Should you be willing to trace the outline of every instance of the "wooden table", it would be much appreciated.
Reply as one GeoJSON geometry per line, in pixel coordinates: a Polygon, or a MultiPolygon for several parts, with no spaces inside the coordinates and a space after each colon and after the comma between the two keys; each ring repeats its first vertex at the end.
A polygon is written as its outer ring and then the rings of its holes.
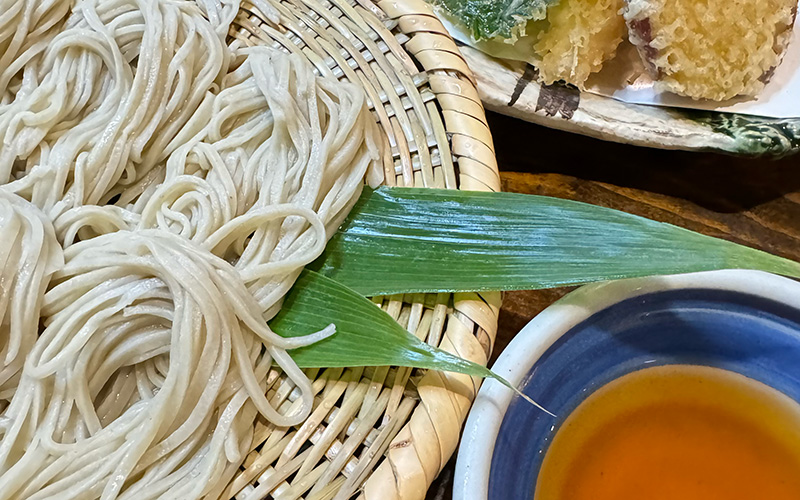
{"type": "MultiPolygon", "coordinates": [[[[625,211],[757,248],[800,262],[800,156],[774,160],[742,159],[715,154],[656,150],[611,143],[545,128],[489,112],[488,120],[493,133],[504,191],[545,195],[581,201],[625,211]]],[[[505,293],[492,363],[517,332],[538,313],[571,289],[505,293]]],[[[444,500],[452,497],[453,459],[429,490],[428,499],[444,500]]]]}

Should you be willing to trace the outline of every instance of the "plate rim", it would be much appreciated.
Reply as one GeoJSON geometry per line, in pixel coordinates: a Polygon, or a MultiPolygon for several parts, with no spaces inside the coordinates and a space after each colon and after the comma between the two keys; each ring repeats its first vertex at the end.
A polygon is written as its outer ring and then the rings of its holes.
{"type": "Polygon", "coordinates": [[[486,109],[547,127],[618,143],[654,148],[700,152],[713,151],[736,156],[749,157],[783,158],[800,152],[800,118],[773,118],[724,112],[628,103],[613,98],[580,91],[576,88],[559,82],[544,86],[535,80],[536,69],[528,63],[494,58],[462,42],[460,49],[477,79],[479,93],[486,109]]]}
{"type": "MultiPolygon", "coordinates": [[[[536,362],[559,338],[592,315],[624,300],[652,293],[674,290],[709,289],[738,292],[772,300],[800,311],[800,282],[766,272],[746,270],[723,270],[695,273],[630,279],[587,285],[573,291],[538,314],[514,337],[492,367],[493,371],[517,387],[536,362]]],[[[505,413],[515,394],[494,380],[486,380],[480,390],[465,425],[456,462],[453,497],[465,500],[486,500],[488,496],[489,476],[494,447],[505,413]]]]}

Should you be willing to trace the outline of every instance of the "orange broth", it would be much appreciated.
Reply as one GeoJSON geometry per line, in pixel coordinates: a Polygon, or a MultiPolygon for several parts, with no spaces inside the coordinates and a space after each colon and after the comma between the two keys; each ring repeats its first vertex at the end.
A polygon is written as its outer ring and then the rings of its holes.
{"type": "Polygon", "coordinates": [[[613,381],[589,396],[564,422],[546,453],[536,488],[535,500],[800,500],[800,405],[789,397],[761,383],[735,373],[715,368],[685,365],[669,365],[640,370],[613,381]]]}

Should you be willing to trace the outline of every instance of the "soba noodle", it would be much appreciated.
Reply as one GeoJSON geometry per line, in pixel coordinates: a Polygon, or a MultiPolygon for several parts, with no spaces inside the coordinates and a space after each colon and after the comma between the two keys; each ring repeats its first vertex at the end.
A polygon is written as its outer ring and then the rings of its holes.
{"type": "MultiPolygon", "coordinates": [[[[316,77],[306,60],[262,47],[241,50],[245,62],[224,80],[224,88],[216,98],[207,124],[201,132],[174,152],[167,162],[164,181],[138,200],[135,207],[143,206],[140,227],[159,227],[201,243],[216,254],[233,262],[265,311],[267,319],[271,318],[302,267],[320,254],[327,239],[341,223],[355,201],[368,171],[371,183],[380,183],[375,124],[369,117],[363,92],[355,85],[316,77]]],[[[122,193],[121,203],[127,200],[127,193],[122,193]]]]}
{"type": "Polygon", "coordinates": [[[11,101],[21,86],[23,77],[23,67],[29,75],[35,72],[42,52],[60,29],[69,12],[70,3],[62,0],[0,0],[0,106],[11,101]]]}
{"type": "Polygon", "coordinates": [[[24,264],[27,270],[0,304],[14,335],[1,330],[9,384],[0,386],[10,399],[0,418],[0,499],[173,499],[215,498],[223,491],[249,449],[258,413],[276,426],[296,425],[309,415],[314,400],[310,381],[286,352],[334,334],[334,326],[301,338],[283,339],[267,326],[304,266],[316,258],[357,199],[365,177],[372,185],[382,181],[377,127],[369,114],[363,91],[354,85],[317,75],[302,57],[262,47],[228,49],[221,44],[238,3],[203,0],[200,6],[184,0],[85,0],[75,6],[62,31],[53,36],[9,103],[0,106],[0,210],[1,221],[22,219],[14,238],[4,238],[5,274],[24,264]],[[268,380],[275,380],[277,367],[295,384],[293,404],[267,395],[268,380]],[[17,193],[45,210],[54,223],[25,201],[17,193]]]}
{"type": "Polygon", "coordinates": [[[227,67],[228,57],[223,38],[204,17],[195,3],[183,0],[84,0],[76,4],[64,27],[47,45],[38,64],[24,69],[25,78],[14,100],[0,108],[0,183],[7,183],[6,189],[18,193],[46,211],[53,219],[72,206],[107,204],[115,187],[132,183],[144,176],[174,149],[173,139],[191,118],[227,67]]]}
{"type": "Polygon", "coordinates": [[[64,265],[63,253],[58,243],[51,223],[40,210],[18,196],[0,191],[0,225],[3,231],[0,240],[0,410],[5,406],[5,402],[13,396],[17,386],[25,357],[30,351],[38,335],[39,316],[43,295],[53,273],[64,265]]]}
{"type": "Polygon", "coordinates": [[[231,265],[184,238],[159,230],[115,232],[75,244],[65,251],[66,264],[54,277],[56,284],[45,296],[43,316],[46,327],[28,357],[18,389],[4,415],[9,423],[0,446],[0,498],[199,498],[224,475],[225,468],[240,461],[249,441],[254,416],[253,405],[277,425],[288,425],[306,417],[313,401],[310,382],[285,353],[285,349],[309,344],[331,333],[332,329],[305,337],[284,340],[270,331],[261,317],[261,310],[231,265]],[[274,361],[297,385],[304,403],[289,415],[280,414],[264,396],[266,373],[274,361]]]}

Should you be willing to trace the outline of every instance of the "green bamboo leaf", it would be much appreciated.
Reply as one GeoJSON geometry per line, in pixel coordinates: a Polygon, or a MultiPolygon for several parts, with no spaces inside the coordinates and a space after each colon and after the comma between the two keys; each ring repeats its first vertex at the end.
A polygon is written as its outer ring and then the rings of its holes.
{"type": "Polygon", "coordinates": [[[401,293],[537,289],[625,278],[732,268],[756,269],[800,278],[800,264],[733,243],[611,209],[556,198],[508,193],[487,193],[411,188],[381,188],[375,191],[365,191],[348,220],[329,243],[324,254],[311,267],[365,296],[401,293]]]}
{"type": "Polygon", "coordinates": [[[487,368],[448,353],[421,341],[403,328],[387,314],[372,302],[337,282],[312,271],[304,270],[286,298],[278,315],[270,321],[271,328],[282,337],[297,337],[321,330],[333,323],[337,329],[335,334],[312,345],[292,350],[290,354],[300,368],[316,368],[370,366],[401,366],[452,371],[480,377],[492,376],[487,368]]]}
{"type": "Polygon", "coordinates": [[[290,351],[291,356],[300,368],[343,368],[357,366],[403,366],[461,373],[475,377],[492,378],[514,391],[525,400],[548,414],[555,416],[488,368],[464,359],[427,344],[409,333],[379,307],[350,289],[320,274],[305,269],[285,298],[279,314],[268,323],[274,332],[284,337],[297,337],[321,330],[331,324],[336,325],[336,333],[316,343],[290,351]]]}
{"type": "Polygon", "coordinates": [[[321,368],[371,366],[399,366],[456,372],[483,378],[489,377],[497,380],[543,411],[552,414],[519,391],[508,382],[485,367],[446,352],[421,341],[404,329],[387,314],[373,303],[355,292],[332,280],[312,271],[304,270],[286,298],[279,314],[270,323],[271,329],[283,337],[297,337],[321,330],[331,324],[335,325],[337,333],[314,344],[289,351],[293,359],[301,368],[321,368]]]}

